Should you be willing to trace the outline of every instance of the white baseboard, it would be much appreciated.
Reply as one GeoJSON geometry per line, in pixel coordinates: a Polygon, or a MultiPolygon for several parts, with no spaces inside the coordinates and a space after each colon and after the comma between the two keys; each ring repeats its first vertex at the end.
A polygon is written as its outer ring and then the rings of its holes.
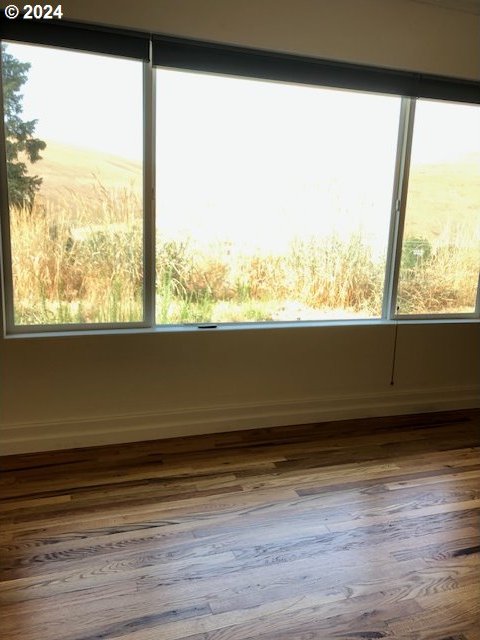
{"type": "Polygon", "coordinates": [[[266,427],[313,423],[325,421],[463,409],[480,407],[480,389],[476,386],[430,389],[406,391],[390,391],[374,394],[343,395],[275,402],[251,403],[182,409],[156,412],[69,419],[47,422],[10,424],[2,427],[0,434],[0,455],[6,455],[131,442],[266,427]]]}

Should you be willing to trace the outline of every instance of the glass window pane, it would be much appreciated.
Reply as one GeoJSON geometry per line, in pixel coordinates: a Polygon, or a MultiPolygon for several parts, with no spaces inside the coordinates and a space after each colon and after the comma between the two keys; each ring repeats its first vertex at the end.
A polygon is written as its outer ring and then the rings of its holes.
{"type": "Polygon", "coordinates": [[[17,325],[142,321],[143,257],[142,147],[143,141],[142,84],[142,62],[36,46],[8,43],[2,47],[2,56],[13,278],[14,316],[17,325]]]}
{"type": "Polygon", "coordinates": [[[480,108],[476,106],[419,100],[416,109],[404,234],[397,302],[399,314],[438,314],[474,312],[480,263],[480,108]]]}
{"type": "Polygon", "coordinates": [[[380,317],[401,98],[197,73],[157,69],[157,323],[281,321],[380,317]]]}

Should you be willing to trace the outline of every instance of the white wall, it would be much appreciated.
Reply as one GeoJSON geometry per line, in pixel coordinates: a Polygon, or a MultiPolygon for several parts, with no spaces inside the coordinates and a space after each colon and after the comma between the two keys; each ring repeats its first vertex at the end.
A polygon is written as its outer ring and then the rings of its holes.
{"type": "Polygon", "coordinates": [[[105,24],[138,28],[150,31],[334,59],[476,79],[480,79],[480,16],[408,0],[104,0],[63,0],[65,19],[101,22],[105,24]]]}
{"type": "MultiPolygon", "coordinates": [[[[212,331],[50,338],[16,338],[0,340],[0,419],[3,426],[0,443],[3,453],[50,449],[273,424],[289,424],[327,419],[478,406],[480,393],[480,332],[478,323],[410,324],[399,327],[395,384],[390,386],[394,325],[330,326],[288,329],[212,331]]],[[[404,0],[148,0],[102,2],[63,0],[65,17],[147,29],[154,31],[319,56],[477,79],[480,75],[480,30],[477,16],[404,0]]]]}

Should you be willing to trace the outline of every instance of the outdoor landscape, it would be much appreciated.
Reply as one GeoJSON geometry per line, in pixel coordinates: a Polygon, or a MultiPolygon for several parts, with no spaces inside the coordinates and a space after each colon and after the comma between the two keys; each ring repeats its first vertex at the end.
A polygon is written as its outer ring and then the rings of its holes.
{"type": "MultiPolygon", "coordinates": [[[[32,198],[12,199],[18,175],[9,174],[10,214],[15,323],[19,325],[137,322],[143,318],[143,203],[141,162],[115,154],[43,138],[38,159],[31,155],[25,136],[10,164],[23,164],[23,180],[41,178],[32,187],[32,198]]],[[[374,244],[370,231],[360,224],[316,234],[301,226],[297,233],[282,237],[280,219],[264,219],[264,237],[271,235],[272,242],[256,242],[257,227],[249,227],[249,236],[240,238],[234,233],[205,234],[205,225],[196,218],[184,218],[185,225],[173,228],[177,215],[162,205],[162,175],[157,176],[156,317],[158,324],[314,320],[381,317],[387,240],[374,244]]],[[[398,301],[399,313],[470,312],[474,309],[480,259],[480,153],[468,153],[451,161],[412,163],[398,301]]],[[[340,218],[342,204],[338,209],[318,210],[318,217],[340,218]]],[[[254,215],[261,226],[262,205],[254,202],[255,210],[249,213],[249,226],[254,215]]],[[[182,188],[188,193],[190,175],[185,168],[186,181],[182,188]]],[[[385,230],[391,211],[385,206],[385,230]]],[[[179,167],[187,166],[183,156],[179,167]]],[[[298,213],[290,207],[290,217],[298,213]]]]}
{"type": "Polygon", "coordinates": [[[27,165],[29,170],[42,176],[42,185],[31,208],[27,206],[10,206],[10,220],[15,301],[15,319],[17,324],[61,324],[65,323],[141,321],[143,317],[142,302],[142,286],[143,278],[142,247],[143,225],[142,216],[141,167],[133,162],[97,153],[48,142],[40,165],[27,165]],[[119,189],[118,184],[129,185],[119,189]]]}
{"type": "MultiPolygon", "coordinates": [[[[39,324],[85,322],[139,321],[142,317],[142,219],[141,166],[121,159],[47,143],[41,173],[44,181],[32,209],[11,207],[11,224],[16,320],[19,324],[39,324]],[[130,189],[116,190],[115,184],[130,182],[130,189]],[[96,170],[95,180],[91,176],[92,166],[96,170]]],[[[385,261],[382,255],[375,259],[360,233],[346,240],[333,237],[292,240],[289,252],[280,255],[239,253],[231,243],[199,245],[193,237],[163,240],[160,233],[157,238],[157,319],[159,323],[222,322],[376,317],[380,314],[385,261]]],[[[420,209],[424,215],[406,228],[399,305],[401,312],[470,311],[474,299],[480,254],[478,239],[480,214],[468,206],[468,201],[480,203],[479,156],[460,166],[426,166],[411,177],[410,207],[420,209]],[[428,199],[437,184],[448,187],[441,209],[428,199]],[[459,211],[453,225],[449,210],[459,211]]]]}

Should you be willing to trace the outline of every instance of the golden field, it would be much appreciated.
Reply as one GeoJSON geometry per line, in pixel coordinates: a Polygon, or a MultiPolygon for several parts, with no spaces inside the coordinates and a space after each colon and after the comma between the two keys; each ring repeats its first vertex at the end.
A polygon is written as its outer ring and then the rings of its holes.
{"type": "MultiPolygon", "coordinates": [[[[142,209],[141,166],[135,162],[100,153],[49,142],[41,160],[29,169],[44,179],[33,210],[11,210],[15,312],[17,324],[41,324],[140,321],[142,316],[142,209]]],[[[176,240],[157,238],[157,319],[158,323],[220,322],[376,317],[380,316],[384,275],[384,259],[374,255],[362,235],[354,232],[348,240],[333,236],[292,240],[288,251],[280,255],[256,252],[247,255],[220,241],[207,248],[198,246],[192,237],[176,240]]],[[[411,174],[399,303],[401,312],[470,311],[474,300],[480,260],[480,156],[472,156],[455,165],[425,165],[411,174]]]]}

